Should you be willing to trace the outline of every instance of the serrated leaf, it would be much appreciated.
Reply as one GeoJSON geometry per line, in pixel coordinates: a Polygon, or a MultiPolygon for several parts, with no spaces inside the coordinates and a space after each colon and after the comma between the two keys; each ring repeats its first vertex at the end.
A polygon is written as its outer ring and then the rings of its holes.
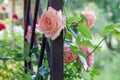
{"type": "Polygon", "coordinates": [[[85,38],[91,39],[92,37],[91,33],[87,27],[82,23],[81,22],[78,26],[78,29],[85,38]]]}

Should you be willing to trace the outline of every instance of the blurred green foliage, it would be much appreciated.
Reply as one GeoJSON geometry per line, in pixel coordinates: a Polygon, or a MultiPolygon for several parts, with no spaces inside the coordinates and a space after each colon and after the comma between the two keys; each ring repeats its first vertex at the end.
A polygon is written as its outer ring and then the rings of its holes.
{"type": "Polygon", "coordinates": [[[5,31],[3,36],[5,37],[1,40],[0,41],[0,65],[1,63],[0,68],[0,77],[3,77],[1,78],[0,79],[1,80],[26,80],[25,77],[26,76],[27,78],[27,75],[24,74],[23,76],[23,69],[24,71],[22,64],[23,66],[23,56],[22,58],[23,52],[23,37],[22,35],[17,33],[13,35],[15,36],[10,39],[8,36],[8,35],[7,31],[5,31]]]}

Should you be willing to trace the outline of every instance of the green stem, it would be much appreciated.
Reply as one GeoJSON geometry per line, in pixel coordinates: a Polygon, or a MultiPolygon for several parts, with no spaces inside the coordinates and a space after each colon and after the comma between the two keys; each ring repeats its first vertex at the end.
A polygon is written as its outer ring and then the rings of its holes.
{"type": "Polygon", "coordinates": [[[107,37],[107,36],[110,34],[104,36],[104,37],[98,44],[92,51],[92,52],[90,52],[87,57],[87,58],[92,54],[93,54],[94,51],[95,53],[95,51],[99,46],[107,37]]]}

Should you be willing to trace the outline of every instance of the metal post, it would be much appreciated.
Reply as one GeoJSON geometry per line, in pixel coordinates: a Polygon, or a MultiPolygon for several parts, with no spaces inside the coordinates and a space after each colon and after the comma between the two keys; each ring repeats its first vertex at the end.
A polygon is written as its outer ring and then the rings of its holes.
{"type": "MultiPolygon", "coordinates": [[[[63,31],[62,31],[59,37],[53,41],[51,39],[51,48],[50,61],[51,67],[50,76],[50,80],[63,80],[63,31]]],[[[49,6],[50,6],[57,10],[58,12],[58,10],[62,9],[62,0],[49,0],[49,6]]]]}

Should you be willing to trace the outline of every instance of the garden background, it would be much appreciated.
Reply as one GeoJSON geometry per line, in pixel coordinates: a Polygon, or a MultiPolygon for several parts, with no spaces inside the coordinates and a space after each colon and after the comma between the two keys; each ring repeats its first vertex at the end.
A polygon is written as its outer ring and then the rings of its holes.
{"type": "MultiPolygon", "coordinates": [[[[24,33],[23,26],[24,15],[23,17],[23,9],[24,1],[22,0],[0,0],[0,22],[4,24],[5,26],[5,30],[1,30],[0,33],[0,80],[31,80],[31,79],[30,75],[26,74],[24,74],[24,68],[23,61],[24,63],[23,55],[24,57],[23,50],[24,46],[23,37],[24,33]],[[16,15],[18,17],[13,17],[16,15]],[[6,7],[5,8],[5,9],[2,8],[6,7]]],[[[101,40],[104,37],[101,35],[101,31],[105,28],[106,25],[117,23],[120,22],[120,1],[118,0],[65,0],[65,11],[66,11],[68,16],[71,16],[72,11],[73,12],[79,13],[86,7],[90,7],[88,8],[95,12],[96,18],[95,24],[94,25],[91,29],[92,34],[93,38],[92,42],[97,45],[101,40]]],[[[120,64],[119,60],[120,58],[120,41],[113,36],[111,35],[105,40],[101,43],[100,48],[101,46],[100,50],[95,51],[94,54],[95,61],[93,67],[96,71],[97,69],[96,74],[97,76],[94,77],[94,80],[102,80],[100,79],[107,80],[120,80],[120,75],[119,77],[120,72],[120,68],[119,70],[120,64]]],[[[41,0],[41,3],[44,11],[47,6],[47,0],[41,0]]],[[[31,8],[32,13],[34,13],[34,7],[35,1],[33,0],[31,0],[32,5],[31,8]]],[[[85,74],[84,77],[88,80],[89,80],[89,75],[88,77],[87,73],[83,73],[85,74]]],[[[33,57],[33,61],[36,61],[36,58],[33,57]]]]}

